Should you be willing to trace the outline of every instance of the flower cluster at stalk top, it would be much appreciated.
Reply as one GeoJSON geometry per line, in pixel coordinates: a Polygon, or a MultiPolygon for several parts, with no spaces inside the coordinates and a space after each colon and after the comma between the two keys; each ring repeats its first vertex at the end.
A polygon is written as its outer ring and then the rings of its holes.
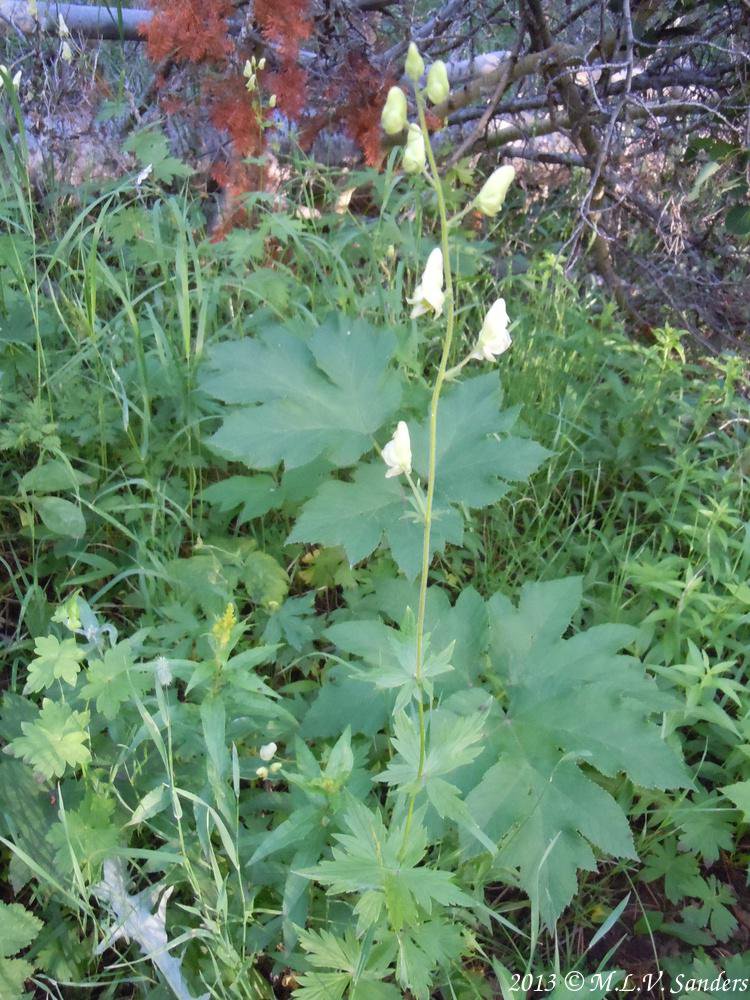
{"type": "MultiPolygon", "coordinates": [[[[424,93],[437,106],[450,98],[450,85],[446,65],[441,61],[434,62],[428,72],[424,91],[419,87],[426,66],[414,42],[409,45],[404,71],[414,87],[420,124],[408,123],[408,101],[401,87],[391,87],[382,114],[382,124],[386,134],[395,135],[407,132],[402,164],[405,173],[425,172],[429,138],[425,123],[423,97],[424,93]]],[[[470,360],[493,361],[508,350],[512,343],[509,331],[510,323],[504,298],[498,298],[487,312],[473,348],[460,363],[443,374],[443,378],[453,378],[470,360]]],[[[435,318],[442,316],[445,300],[445,264],[442,250],[438,247],[430,252],[424,270],[411,298],[407,297],[412,319],[431,313],[435,318]]],[[[508,191],[515,178],[515,169],[510,165],[502,165],[493,171],[471,202],[456,218],[460,219],[470,208],[488,217],[494,217],[503,206],[508,191]]],[[[382,457],[387,467],[386,477],[411,476],[412,466],[411,443],[407,424],[400,420],[395,432],[382,451],[382,457]]],[[[444,227],[456,220],[446,220],[444,206],[440,199],[439,179],[428,177],[437,188],[444,227]]],[[[434,160],[430,152],[430,162],[434,171],[434,160]]]]}

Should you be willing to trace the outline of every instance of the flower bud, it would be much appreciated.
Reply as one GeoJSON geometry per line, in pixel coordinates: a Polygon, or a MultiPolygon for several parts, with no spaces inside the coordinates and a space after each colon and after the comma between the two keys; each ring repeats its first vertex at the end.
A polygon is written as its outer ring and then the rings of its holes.
{"type": "Polygon", "coordinates": [[[420,127],[415,124],[410,124],[402,164],[406,173],[419,173],[424,169],[426,162],[426,151],[424,138],[420,127]]]}
{"type": "Polygon", "coordinates": [[[509,188],[515,177],[515,169],[509,165],[505,165],[495,170],[485,182],[479,193],[474,200],[474,207],[484,215],[492,217],[498,213],[503,204],[509,188]]]}
{"type": "Polygon", "coordinates": [[[268,778],[269,772],[268,768],[264,766],[256,768],[256,776],[262,780],[266,780],[268,778]]]}
{"type": "Polygon", "coordinates": [[[414,82],[419,81],[423,74],[425,69],[424,62],[415,43],[411,42],[409,46],[405,63],[405,71],[407,76],[414,82]]]}
{"type": "Polygon", "coordinates": [[[277,749],[277,745],[274,741],[261,746],[259,753],[260,758],[265,762],[271,761],[275,754],[277,749]]]}
{"type": "Polygon", "coordinates": [[[283,766],[281,762],[275,762],[270,765],[270,771],[272,774],[276,774],[281,771],[283,766]]]}
{"type": "Polygon", "coordinates": [[[448,98],[450,91],[450,86],[446,66],[442,60],[438,60],[432,64],[428,73],[426,87],[426,93],[430,100],[434,104],[441,104],[448,98]]]}
{"type": "Polygon", "coordinates": [[[407,101],[406,96],[401,88],[395,86],[390,88],[381,116],[381,123],[385,132],[390,135],[398,135],[407,125],[407,101]]]}

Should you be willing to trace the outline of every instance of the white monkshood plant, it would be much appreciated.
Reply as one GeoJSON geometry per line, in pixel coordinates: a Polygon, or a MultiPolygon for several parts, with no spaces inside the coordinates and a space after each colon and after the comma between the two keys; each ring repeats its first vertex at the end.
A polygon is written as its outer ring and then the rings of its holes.
{"type": "Polygon", "coordinates": [[[168,595],[157,610],[147,601],[132,635],[110,625],[77,592],[61,606],[35,644],[20,685],[4,694],[0,733],[6,746],[0,779],[3,812],[13,813],[12,878],[20,885],[34,877],[101,934],[97,953],[123,948],[112,973],[130,957],[181,996],[273,997],[268,967],[302,1000],[390,1000],[476,994],[468,975],[499,922],[517,952],[553,926],[576,892],[579,870],[594,871],[602,858],[635,859],[635,845],[625,810],[636,786],[661,789],[690,784],[690,778],[655,716],[680,708],[678,697],[659,688],[635,655],[637,630],[616,624],[580,629],[581,579],[519,584],[518,598],[480,592],[460,575],[479,581],[487,547],[476,518],[533,475],[550,453],[519,430],[519,407],[503,408],[501,374],[512,360],[510,322],[504,298],[472,301],[460,276],[460,222],[470,210],[495,217],[510,191],[512,168],[500,166],[452,218],[426,123],[426,99],[443,99],[448,77],[437,63],[428,70],[413,44],[406,64],[414,101],[391,90],[383,116],[386,131],[407,136],[400,182],[412,203],[428,188],[425,241],[400,324],[375,325],[360,316],[303,312],[282,325],[261,309],[251,320],[254,335],[215,344],[201,360],[202,398],[212,451],[253,471],[212,482],[200,500],[229,513],[223,534],[205,531],[154,571],[168,595]],[[509,894],[526,938],[501,915],[496,887],[509,894]],[[403,362],[406,339],[424,350],[409,367],[403,362]]]}

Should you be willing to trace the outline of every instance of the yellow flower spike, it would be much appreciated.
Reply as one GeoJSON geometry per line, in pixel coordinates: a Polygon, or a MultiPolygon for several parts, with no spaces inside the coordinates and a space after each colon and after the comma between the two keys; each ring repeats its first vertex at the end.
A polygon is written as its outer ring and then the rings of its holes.
{"type": "Polygon", "coordinates": [[[233,602],[227,605],[224,614],[216,620],[211,631],[213,637],[217,645],[221,650],[225,649],[231,638],[231,634],[234,627],[237,623],[236,611],[233,602]]]}

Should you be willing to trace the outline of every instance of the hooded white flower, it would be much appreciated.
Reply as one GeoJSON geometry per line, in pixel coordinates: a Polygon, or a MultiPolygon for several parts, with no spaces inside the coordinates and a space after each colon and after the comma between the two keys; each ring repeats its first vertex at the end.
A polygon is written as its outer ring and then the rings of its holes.
{"type": "Polygon", "coordinates": [[[382,451],[382,457],[388,468],[385,478],[392,478],[403,473],[410,474],[412,467],[412,457],[409,430],[407,425],[404,421],[400,421],[392,438],[385,446],[382,451]]]}
{"type": "Polygon", "coordinates": [[[492,217],[498,213],[504,202],[509,188],[515,177],[515,169],[510,165],[504,165],[495,170],[485,182],[479,193],[474,200],[473,204],[475,208],[484,215],[492,217]]]}
{"type": "Polygon", "coordinates": [[[402,165],[405,172],[412,174],[421,172],[425,168],[426,162],[426,149],[424,137],[420,126],[416,124],[410,124],[408,129],[407,138],[402,161],[402,165]]]}
{"type": "Polygon", "coordinates": [[[277,744],[274,742],[270,742],[260,747],[259,755],[260,759],[266,762],[270,761],[274,756],[277,750],[277,744]]]}
{"type": "Polygon", "coordinates": [[[476,359],[492,361],[507,350],[511,345],[512,341],[508,331],[509,320],[505,302],[503,298],[499,298],[492,306],[486,316],[479,335],[475,349],[469,357],[476,359]]]}
{"type": "Polygon", "coordinates": [[[431,309],[435,312],[436,317],[441,315],[444,302],[443,282],[444,278],[443,265],[443,257],[440,248],[435,248],[429,255],[421,281],[417,286],[413,298],[407,298],[407,302],[413,305],[410,317],[415,318],[426,313],[431,309]]]}

